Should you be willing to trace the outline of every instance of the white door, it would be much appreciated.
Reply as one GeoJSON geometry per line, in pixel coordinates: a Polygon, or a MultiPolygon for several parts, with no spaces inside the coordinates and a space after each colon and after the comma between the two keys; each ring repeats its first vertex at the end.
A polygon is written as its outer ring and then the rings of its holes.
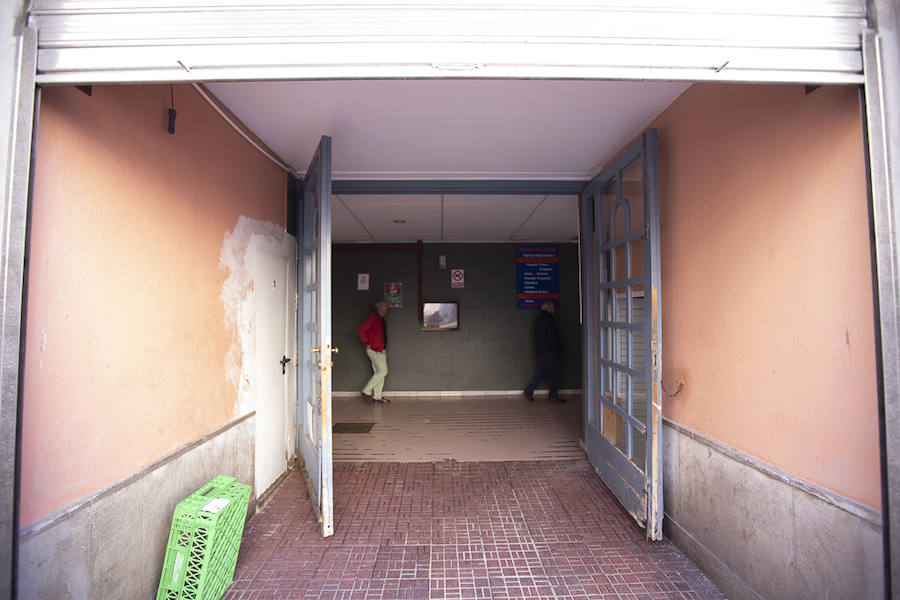
{"type": "Polygon", "coordinates": [[[298,363],[298,433],[300,450],[308,477],[310,495],[322,525],[322,536],[333,535],[332,432],[331,377],[332,367],[332,353],[338,350],[331,345],[331,138],[323,135],[303,182],[303,190],[297,212],[300,252],[298,270],[299,303],[298,330],[299,350],[298,363]]]}
{"type": "Polygon", "coordinates": [[[256,303],[255,399],[256,403],[255,432],[255,487],[258,498],[287,470],[286,435],[286,409],[289,401],[290,379],[294,374],[290,359],[293,355],[292,332],[287,328],[289,301],[295,294],[290,285],[292,279],[290,272],[293,261],[289,258],[272,252],[250,241],[255,246],[254,259],[254,285],[256,303]]]}

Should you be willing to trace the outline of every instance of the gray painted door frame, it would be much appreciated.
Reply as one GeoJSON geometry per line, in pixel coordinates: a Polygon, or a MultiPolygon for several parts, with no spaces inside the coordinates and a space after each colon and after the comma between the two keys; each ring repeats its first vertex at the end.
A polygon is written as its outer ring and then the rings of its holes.
{"type": "Polygon", "coordinates": [[[885,554],[886,590],[888,597],[900,597],[900,202],[897,191],[900,186],[900,6],[891,0],[875,0],[869,3],[871,29],[863,33],[863,55],[865,82],[862,87],[865,103],[867,149],[870,189],[870,205],[874,239],[874,279],[877,315],[876,320],[880,402],[881,406],[882,502],[885,554]]]}
{"type": "Polygon", "coordinates": [[[32,132],[40,97],[35,85],[37,58],[37,30],[32,27],[22,28],[10,38],[5,37],[16,28],[11,14],[3,12],[0,18],[4,47],[11,45],[15,48],[12,76],[0,81],[0,106],[9,106],[9,114],[3,115],[9,128],[9,144],[0,150],[0,183],[3,187],[3,209],[0,213],[0,226],[2,250],[2,306],[0,352],[0,386],[2,393],[0,404],[0,598],[13,598],[15,584],[15,550],[17,545],[19,436],[18,432],[21,352],[24,337],[26,229],[27,225],[33,138],[32,132]]]}

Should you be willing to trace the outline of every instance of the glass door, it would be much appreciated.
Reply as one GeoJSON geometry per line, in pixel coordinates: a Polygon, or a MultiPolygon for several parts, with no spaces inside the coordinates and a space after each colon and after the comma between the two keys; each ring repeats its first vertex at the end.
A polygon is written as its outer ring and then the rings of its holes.
{"type": "Polygon", "coordinates": [[[300,343],[298,354],[298,435],[300,450],[308,477],[310,495],[322,525],[322,536],[333,535],[332,425],[331,379],[333,350],[331,343],[331,137],[323,136],[304,179],[298,212],[299,253],[298,262],[298,339],[300,343]]]}
{"type": "Polygon", "coordinates": [[[662,539],[662,526],[660,340],[661,329],[660,312],[659,222],[657,180],[657,131],[649,129],[584,189],[581,195],[581,228],[585,326],[585,439],[591,463],[604,482],[638,523],[645,528],[649,539],[662,539]]]}

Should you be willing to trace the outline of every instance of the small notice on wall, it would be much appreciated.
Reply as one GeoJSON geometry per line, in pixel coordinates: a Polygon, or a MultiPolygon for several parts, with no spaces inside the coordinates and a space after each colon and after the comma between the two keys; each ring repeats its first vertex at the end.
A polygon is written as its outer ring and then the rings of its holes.
{"type": "Polygon", "coordinates": [[[465,288],[464,277],[464,269],[451,269],[451,288],[465,288]]]}
{"type": "Polygon", "coordinates": [[[357,291],[368,291],[370,288],[370,280],[369,273],[357,273],[357,291]]]}
{"type": "Polygon", "coordinates": [[[384,284],[384,299],[390,308],[403,308],[403,284],[400,282],[390,282],[384,284]]]}
{"type": "Polygon", "coordinates": [[[518,309],[540,308],[543,301],[550,299],[558,302],[559,298],[558,271],[558,246],[517,246],[517,272],[518,276],[517,295],[518,309]]]}

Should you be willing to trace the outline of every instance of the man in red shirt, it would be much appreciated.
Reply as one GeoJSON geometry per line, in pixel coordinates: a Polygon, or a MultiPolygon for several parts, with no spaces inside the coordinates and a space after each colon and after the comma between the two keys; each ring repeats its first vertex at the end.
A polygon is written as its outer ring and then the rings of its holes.
{"type": "Polygon", "coordinates": [[[357,332],[366,349],[366,353],[372,365],[373,374],[362,390],[362,395],[365,400],[372,402],[389,403],[390,401],[382,396],[385,378],[388,372],[386,353],[386,328],[384,317],[388,311],[388,305],[383,299],[374,304],[375,311],[371,313],[358,329],[357,332]]]}

